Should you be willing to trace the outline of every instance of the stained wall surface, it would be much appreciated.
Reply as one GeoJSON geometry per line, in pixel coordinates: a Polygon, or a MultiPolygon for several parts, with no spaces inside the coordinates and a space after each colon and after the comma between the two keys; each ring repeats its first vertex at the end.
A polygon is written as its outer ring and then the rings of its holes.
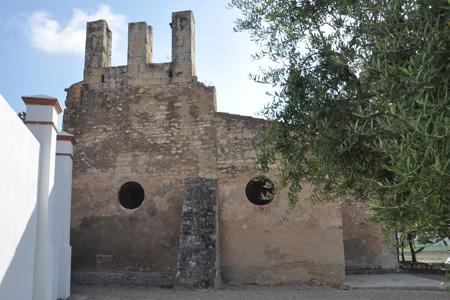
{"type": "Polygon", "coordinates": [[[349,200],[342,204],[342,215],[344,238],[344,244],[346,268],[347,271],[374,269],[398,269],[397,249],[389,242],[387,237],[383,234],[381,225],[368,222],[370,215],[370,209],[368,205],[354,200],[349,200]]]}
{"type": "MultiPolygon", "coordinates": [[[[217,170],[219,185],[219,218],[222,276],[224,282],[235,283],[280,284],[298,282],[325,282],[329,284],[336,284],[344,281],[344,255],[343,250],[341,213],[339,205],[311,205],[306,201],[302,201],[311,194],[311,187],[306,184],[295,209],[287,213],[288,207],[287,195],[283,193],[279,194],[268,205],[256,205],[250,202],[245,193],[247,185],[256,175],[244,169],[255,159],[252,145],[255,133],[264,129],[268,124],[263,120],[220,113],[216,113],[217,145],[217,170]],[[282,217],[288,217],[288,221],[282,222],[282,217]]],[[[273,171],[266,175],[271,180],[277,180],[273,171]]]]}
{"type": "Polygon", "coordinates": [[[174,273],[176,266],[180,233],[181,211],[184,189],[184,179],[192,177],[215,177],[214,151],[215,141],[212,121],[215,99],[215,89],[196,83],[108,89],[85,90],[81,84],[72,86],[68,95],[65,128],[75,133],[78,139],[74,159],[73,205],[72,224],[73,269],[117,269],[154,271],[174,273]],[[118,197],[119,188],[127,182],[138,182],[146,193],[142,205],[136,209],[128,209],[121,206],[118,197]]]}

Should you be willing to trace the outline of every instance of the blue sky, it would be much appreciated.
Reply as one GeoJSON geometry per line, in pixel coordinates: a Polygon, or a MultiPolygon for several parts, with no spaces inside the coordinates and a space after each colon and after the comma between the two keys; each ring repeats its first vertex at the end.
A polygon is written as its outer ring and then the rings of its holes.
{"type": "Polygon", "coordinates": [[[239,10],[226,8],[228,1],[220,0],[131,0],[127,1],[67,0],[0,0],[0,93],[16,112],[26,110],[20,96],[28,95],[45,94],[58,98],[63,108],[66,95],[64,89],[77,82],[82,80],[84,62],[85,22],[100,19],[105,19],[113,33],[112,66],[126,65],[127,49],[127,23],[145,21],[153,27],[153,62],[158,63],[171,61],[171,33],[169,25],[171,21],[171,13],[175,11],[193,10],[196,28],[196,68],[198,80],[216,87],[218,111],[253,116],[262,109],[272,99],[265,94],[272,89],[269,85],[258,84],[249,79],[249,73],[258,73],[258,68],[264,62],[252,61],[251,54],[258,50],[247,33],[233,33],[234,21],[240,16],[239,10]]]}

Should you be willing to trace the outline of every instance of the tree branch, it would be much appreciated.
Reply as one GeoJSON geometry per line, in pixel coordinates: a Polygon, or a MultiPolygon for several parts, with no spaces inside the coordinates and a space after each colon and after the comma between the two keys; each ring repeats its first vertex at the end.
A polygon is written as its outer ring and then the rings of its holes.
{"type": "MultiPolygon", "coordinates": [[[[357,96],[356,95],[357,100],[362,100],[363,98],[367,98],[367,95],[362,92],[361,84],[358,77],[354,73],[350,71],[348,64],[348,63],[344,58],[342,54],[338,52],[335,52],[337,56],[345,61],[344,74],[345,75],[351,78],[352,81],[355,86],[356,90],[357,96]]],[[[328,44],[326,39],[322,32],[318,23],[315,17],[314,16],[310,16],[311,19],[319,34],[324,45],[324,46],[328,48],[328,44]]]]}

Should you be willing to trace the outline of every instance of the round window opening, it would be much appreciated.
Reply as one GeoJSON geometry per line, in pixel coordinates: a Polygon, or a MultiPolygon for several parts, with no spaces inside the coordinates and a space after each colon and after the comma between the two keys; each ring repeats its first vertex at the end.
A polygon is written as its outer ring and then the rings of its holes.
{"type": "Polygon", "coordinates": [[[122,186],[119,191],[118,196],[120,204],[125,208],[130,209],[134,209],[139,207],[142,203],[145,195],[144,190],[140,184],[136,182],[128,182],[123,185],[122,186]]]}
{"type": "Polygon", "coordinates": [[[274,185],[272,181],[265,177],[256,177],[249,181],[246,187],[245,191],[247,197],[250,202],[256,205],[267,205],[273,200],[273,196],[275,191],[274,185]]]}

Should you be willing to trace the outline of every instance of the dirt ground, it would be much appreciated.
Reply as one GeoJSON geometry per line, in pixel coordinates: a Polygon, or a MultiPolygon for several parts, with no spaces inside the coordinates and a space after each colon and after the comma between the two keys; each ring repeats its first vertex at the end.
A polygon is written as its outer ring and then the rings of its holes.
{"type": "Polygon", "coordinates": [[[438,299],[450,299],[450,295],[448,291],[440,290],[394,290],[372,289],[339,290],[334,288],[304,284],[305,285],[267,286],[239,285],[225,286],[219,290],[208,291],[174,290],[166,288],[121,287],[111,286],[106,287],[90,286],[72,286],[72,299],[77,300],[115,300],[160,299],[195,300],[200,299],[257,299],[259,300],[272,299],[282,300],[287,299],[353,299],[375,300],[394,299],[404,300],[423,299],[429,300],[438,299]],[[88,297],[81,297],[83,295],[88,297]]]}

